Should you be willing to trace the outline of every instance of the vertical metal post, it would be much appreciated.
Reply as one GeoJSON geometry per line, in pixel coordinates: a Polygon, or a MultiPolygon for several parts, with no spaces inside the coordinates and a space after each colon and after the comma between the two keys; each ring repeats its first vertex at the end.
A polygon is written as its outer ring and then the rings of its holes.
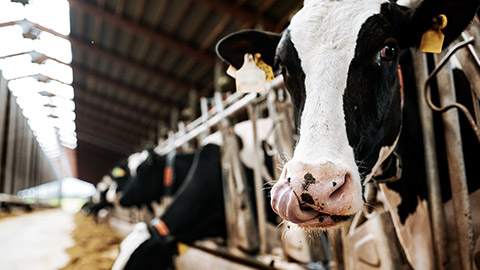
{"type": "Polygon", "coordinates": [[[6,140],[8,136],[8,118],[7,120],[8,114],[8,96],[7,81],[3,77],[0,69],[0,193],[4,193],[4,177],[5,173],[4,158],[4,151],[6,151],[6,140]]]}
{"type": "MultiPolygon", "coordinates": [[[[204,97],[203,96],[200,100],[200,105],[202,122],[205,123],[207,122],[208,118],[208,108],[207,99],[204,97]]],[[[201,134],[200,135],[200,140],[201,142],[206,138],[210,131],[209,132],[209,128],[206,128],[206,131],[201,134]]]]}
{"type": "Polygon", "coordinates": [[[222,91],[222,87],[224,84],[223,80],[224,76],[223,74],[224,74],[222,61],[219,60],[221,59],[217,59],[214,66],[214,91],[216,92],[220,92],[222,91]]]}
{"type": "Polygon", "coordinates": [[[435,136],[434,132],[432,111],[428,106],[425,100],[424,91],[424,84],[428,76],[428,67],[425,53],[416,52],[412,50],[412,57],[415,73],[415,77],[418,89],[418,103],[422,127],[425,156],[425,162],[428,193],[428,203],[432,228],[432,238],[434,243],[436,263],[437,269],[445,269],[449,260],[446,250],[447,241],[446,232],[445,213],[444,213],[439,180],[437,156],[436,155],[435,136]]]}
{"type": "MultiPolygon", "coordinates": [[[[448,162],[450,179],[456,226],[461,268],[465,270],[472,269],[473,235],[471,215],[465,169],[458,113],[458,110],[450,110],[442,114],[445,130],[446,150],[448,162]]],[[[455,89],[453,82],[453,74],[448,64],[447,68],[442,69],[437,75],[437,79],[441,105],[444,106],[456,102],[455,89]]],[[[443,55],[435,55],[435,61],[439,63],[443,55]]]]}
{"type": "Polygon", "coordinates": [[[9,93],[9,122],[7,138],[6,137],[7,143],[6,156],[5,176],[4,189],[5,193],[12,194],[13,190],[14,172],[14,162],[16,138],[17,118],[17,114],[15,97],[9,93]]]}
{"type": "Polygon", "coordinates": [[[254,180],[255,190],[257,217],[257,222],[260,239],[260,253],[266,254],[267,250],[267,236],[266,217],[266,213],[265,200],[263,192],[263,181],[261,173],[261,168],[260,159],[257,153],[264,153],[261,150],[260,143],[258,140],[257,128],[257,124],[258,108],[250,103],[247,108],[250,121],[252,121],[252,124],[255,154],[252,158],[254,159],[254,180]]]}
{"type": "Polygon", "coordinates": [[[192,89],[189,91],[188,100],[188,107],[190,111],[189,112],[189,121],[193,121],[195,118],[197,114],[196,108],[197,104],[197,93],[196,89],[192,89]]]}
{"type": "Polygon", "coordinates": [[[178,109],[176,108],[175,108],[171,110],[170,117],[170,126],[171,130],[175,130],[177,126],[176,126],[178,121],[179,115],[178,109]]]}

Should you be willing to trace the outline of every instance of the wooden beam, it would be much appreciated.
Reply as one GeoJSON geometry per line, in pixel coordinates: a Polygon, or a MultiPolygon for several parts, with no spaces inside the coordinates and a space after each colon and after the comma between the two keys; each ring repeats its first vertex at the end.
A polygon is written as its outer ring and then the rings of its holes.
{"type": "Polygon", "coordinates": [[[151,24],[151,27],[154,28],[158,27],[166,11],[166,10],[169,0],[162,0],[157,9],[154,19],[151,24]]]}
{"type": "Polygon", "coordinates": [[[225,14],[255,26],[261,22],[266,30],[273,30],[275,27],[275,22],[264,17],[262,17],[244,9],[245,8],[238,8],[228,2],[220,0],[195,0],[201,2],[210,6],[225,14]]]}
{"type": "Polygon", "coordinates": [[[116,25],[120,28],[131,33],[132,34],[142,36],[150,39],[156,43],[166,46],[173,50],[175,50],[194,58],[210,66],[214,65],[216,57],[189,45],[188,45],[183,41],[175,39],[171,36],[160,33],[148,27],[146,27],[135,22],[117,15],[111,12],[99,9],[94,5],[89,4],[80,0],[68,0],[70,4],[70,7],[90,14],[94,16],[100,17],[104,20],[112,24],[116,25]]]}
{"type": "Polygon", "coordinates": [[[88,118],[80,115],[74,120],[77,125],[77,129],[81,130],[83,129],[87,129],[91,131],[95,134],[102,134],[106,135],[114,140],[119,140],[124,142],[128,142],[130,144],[134,144],[141,141],[142,137],[132,133],[128,132],[127,130],[100,123],[99,122],[88,118]]]}
{"type": "Polygon", "coordinates": [[[103,58],[116,63],[117,64],[124,66],[144,74],[152,78],[172,84],[186,92],[190,89],[195,86],[195,82],[186,82],[185,80],[177,78],[172,74],[168,73],[149,67],[144,64],[132,59],[127,58],[123,56],[113,53],[112,52],[90,44],[86,42],[74,37],[70,37],[69,39],[71,42],[74,49],[78,49],[90,53],[94,54],[98,56],[98,58],[103,58]]]}
{"type": "Polygon", "coordinates": [[[184,20],[184,18],[188,10],[192,3],[192,0],[183,0],[181,1],[182,5],[179,10],[177,10],[175,21],[174,20],[172,28],[168,30],[168,33],[171,34],[175,33],[177,31],[181,24],[184,20]]]}
{"type": "Polygon", "coordinates": [[[140,122],[130,120],[130,118],[121,117],[111,111],[99,108],[83,102],[77,106],[75,110],[76,114],[85,114],[92,118],[98,117],[102,118],[106,121],[109,120],[115,122],[118,126],[124,125],[143,133],[149,132],[150,130],[154,130],[156,125],[146,125],[140,122]]]}
{"type": "Polygon", "coordinates": [[[170,109],[179,105],[180,104],[172,104],[172,101],[163,99],[158,96],[147,93],[143,90],[137,89],[136,87],[119,82],[112,78],[102,75],[96,73],[76,64],[72,64],[71,66],[76,74],[93,79],[104,84],[129,94],[129,95],[136,96],[145,100],[146,100],[154,106],[158,106],[160,108],[170,109]]]}
{"type": "Polygon", "coordinates": [[[82,88],[76,85],[73,86],[77,94],[75,97],[75,102],[79,104],[79,105],[84,104],[90,104],[88,101],[95,100],[105,105],[106,107],[115,108],[120,111],[124,111],[127,115],[132,115],[132,118],[136,118],[138,120],[143,121],[140,119],[145,119],[144,121],[153,123],[157,123],[162,118],[156,115],[152,115],[151,113],[117,103],[109,99],[93,93],[82,88]],[[78,95],[79,91],[82,94],[78,95]]]}
{"type": "Polygon", "coordinates": [[[119,143],[113,142],[107,138],[103,138],[99,136],[93,135],[91,133],[83,131],[77,131],[77,137],[79,141],[79,145],[81,145],[83,141],[84,142],[88,143],[88,144],[97,146],[97,147],[105,149],[121,155],[128,155],[134,152],[135,147],[133,147],[130,145],[126,145],[119,143]]]}
{"type": "Polygon", "coordinates": [[[140,137],[148,137],[149,130],[144,127],[137,124],[123,121],[115,118],[108,114],[103,114],[93,111],[91,111],[82,106],[79,107],[77,107],[76,112],[77,117],[89,119],[98,122],[103,125],[107,126],[111,126],[115,128],[123,129],[135,134],[140,137]]]}

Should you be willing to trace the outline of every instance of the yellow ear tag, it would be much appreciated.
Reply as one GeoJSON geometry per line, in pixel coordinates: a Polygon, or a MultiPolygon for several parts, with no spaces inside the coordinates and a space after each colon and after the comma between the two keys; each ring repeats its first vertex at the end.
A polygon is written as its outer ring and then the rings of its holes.
{"type": "Polygon", "coordinates": [[[235,75],[236,79],[236,88],[238,92],[248,93],[253,92],[262,92],[266,90],[266,79],[265,72],[256,65],[254,59],[252,55],[248,53],[244,55],[244,63],[242,67],[236,71],[235,75]]]}
{"type": "Polygon", "coordinates": [[[270,81],[272,81],[274,78],[273,70],[272,67],[267,64],[262,60],[261,55],[260,53],[256,53],[254,56],[254,59],[255,63],[257,66],[258,67],[265,72],[265,77],[267,82],[270,81]]]}
{"type": "Polygon", "coordinates": [[[421,52],[432,53],[440,53],[442,50],[444,39],[444,34],[440,31],[447,26],[447,18],[444,14],[440,14],[439,16],[433,19],[433,27],[425,32],[422,37],[419,49],[421,52]]]}
{"type": "Polygon", "coordinates": [[[116,167],[112,170],[112,173],[111,173],[113,177],[118,178],[123,177],[127,174],[126,173],[122,168],[116,167]]]}
{"type": "Polygon", "coordinates": [[[189,247],[189,246],[183,243],[179,242],[177,242],[177,245],[178,253],[180,256],[185,254],[188,251],[189,247]]]}

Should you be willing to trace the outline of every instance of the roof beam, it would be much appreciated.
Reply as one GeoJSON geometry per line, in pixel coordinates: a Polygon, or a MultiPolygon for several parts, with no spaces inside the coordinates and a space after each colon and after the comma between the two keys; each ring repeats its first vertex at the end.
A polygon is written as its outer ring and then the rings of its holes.
{"type": "Polygon", "coordinates": [[[140,122],[131,120],[117,115],[109,111],[95,107],[96,106],[90,106],[88,103],[82,102],[80,107],[78,105],[75,111],[77,115],[80,114],[85,114],[89,117],[93,118],[97,118],[97,117],[101,118],[105,121],[110,121],[114,122],[117,126],[126,126],[130,128],[130,129],[134,129],[138,132],[146,133],[149,131],[154,129],[156,127],[153,125],[145,125],[140,122]]]}
{"type": "Polygon", "coordinates": [[[273,30],[275,27],[275,23],[268,19],[260,16],[241,8],[236,7],[228,2],[220,0],[195,0],[197,1],[209,5],[214,8],[223,13],[227,14],[232,17],[236,18],[242,21],[247,22],[255,26],[261,22],[266,30],[273,30]]]}
{"type": "Polygon", "coordinates": [[[126,123],[124,121],[118,120],[114,118],[109,115],[96,113],[87,109],[81,106],[76,110],[76,115],[81,117],[81,119],[85,118],[91,120],[101,123],[103,125],[121,129],[126,129],[130,132],[135,134],[140,137],[147,137],[149,131],[142,126],[134,124],[126,123]]]}
{"type": "Polygon", "coordinates": [[[143,36],[152,40],[157,43],[190,56],[208,65],[213,66],[215,62],[216,57],[191,46],[187,45],[183,41],[175,39],[168,35],[162,34],[148,27],[142,25],[131,20],[122,17],[111,12],[99,9],[94,5],[88,4],[80,0],[68,0],[71,8],[77,9],[95,16],[100,17],[104,20],[110,23],[118,26],[118,27],[135,35],[143,36]]]}
{"type": "Polygon", "coordinates": [[[95,54],[102,58],[104,58],[117,63],[121,65],[142,73],[165,82],[170,83],[182,88],[186,91],[190,89],[195,86],[194,83],[189,83],[177,78],[175,78],[173,74],[169,74],[146,66],[132,59],[128,59],[101,48],[94,46],[74,37],[70,37],[69,39],[74,47],[75,49],[79,49],[91,53],[95,54]]]}
{"type": "Polygon", "coordinates": [[[105,125],[94,120],[79,115],[75,120],[78,129],[86,129],[90,130],[96,134],[104,134],[112,138],[112,140],[119,140],[124,142],[128,142],[130,144],[134,144],[141,141],[143,139],[139,136],[128,132],[127,130],[114,127],[110,125],[105,125]]]}
{"type": "Polygon", "coordinates": [[[95,135],[93,135],[89,132],[81,131],[77,131],[77,137],[79,140],[79,144],[80,146],[82,142],[85,142],[91,145],[94,145],[104,149],[109,150],[115,153],[123,155],[128,155],[134,152],[134,148],[130,145],[125,145],[120,143],[114,142],[113,142],[107,138],[103,138],[99,136],[95,135]]]}
{"type": "Polygon", "coordinates": [[[74,88],[77,94],[74,101],[80,105],[85,103],[89,104],[89,100],[95,100],[103,104],[108,107],[115,108],[124,112],[140,120],[143,118],[148,122],[157,123],[161,118],[156,115],[130,107],[123,105],[117,103],[112,100],[98,95],[84,89],[74,84],[74,88]],[[78,95],[79,91],[82,94],[78,95]]]}
{"type": "Polygon", "coordinates": [[[71,66],[76,74],[86,77],[88,77],[93,79],[104,84],[115,88],[129,94],[130,95],[139,97],[146,100],[153,105],[160,108],[171,109],[175,106],[169,101],[165,100],[161,98],[156,95],[149,94],[142,90],[136,88],[132,86],[121,83],[112,78],[106,77],[108,76],[98,74],[94,72],[88,70],[76,64],[72,64],[71,66]]]}

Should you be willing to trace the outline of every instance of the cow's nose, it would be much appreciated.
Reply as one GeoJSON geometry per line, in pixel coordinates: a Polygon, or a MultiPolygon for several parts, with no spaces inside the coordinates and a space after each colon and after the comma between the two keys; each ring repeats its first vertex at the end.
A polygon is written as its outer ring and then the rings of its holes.
{"type": "Polygon", "coordinates": [[[297,162],[287,164],[280,179],[272,189],[271,200],[273,210],[283,218],[296,223],[301,223],[315,217],[320,213],[332,215],[351,215],[353,208],[358,208],[358,204],[361,203],[361,192],[356,189],[350,173],[347,169],[342,169],[329,162],[318,165],[309,165],[297,162]]]}
{"type": "Polygon", "coordinates": [[[294,175],[290,176],[290,182],[300,201],[300,205],[309,207],[322,209],[326,205],[332,205],[337,199],[337,198],[342,196],[345,185],[347,174],[345,173],[341,173],[331,178],[327,178],[325,179],[319,178],[319,174],[313,174],[310,172],[306,172],[303,176],[299,175],[294,175]]]}

